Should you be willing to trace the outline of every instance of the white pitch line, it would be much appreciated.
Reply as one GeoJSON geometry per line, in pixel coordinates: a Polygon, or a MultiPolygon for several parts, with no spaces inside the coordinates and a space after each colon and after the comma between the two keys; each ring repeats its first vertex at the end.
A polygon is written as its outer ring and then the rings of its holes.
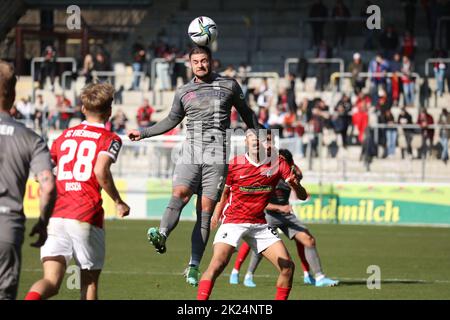
{"type": "MultiPolygon", "coordinates": [[[[101,274],[109,274],[140,275],[152,275],[159,276],[157,275],[170,276],[182,276],[183,274],[181,271],[180,273],[174,272],[162,272],[146,271],[142,272],[134,271],[119,271],[103,270],[101,274]]],[[[450,283],[450,280],[433,280],[411,279],[387,278],[385,279],[381,279],[381,282],[398,282],[400,283],[405,282],[405,283],[409,282],[428,283],[440,283],[445,284],[450,283]]],[[[367,278],[345,278],[335,277],[341,281],[367,281],[367,278]]],[[[254,277],[265,278],[277,278],[276,274],[272,275],[266,274],[254,274],[254,277]]],[[[38,272],[42,272],[42,269],[26,269],[22,269],[23,272],[28,272],[33,273],[38,272]]],[[[221,275],[227,277],[231,274],[225,274],[221,275]]]]}

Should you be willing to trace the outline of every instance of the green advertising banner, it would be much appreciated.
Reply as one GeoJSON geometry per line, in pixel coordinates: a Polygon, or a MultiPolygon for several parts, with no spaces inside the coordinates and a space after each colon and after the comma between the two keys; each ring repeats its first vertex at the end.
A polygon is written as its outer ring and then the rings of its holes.
{"type": "Polygon", "coordinates": [[[377,224],[446,225],[450,226],[450,185],[373,184],[367,183],[363,184],[343,183],[331,185],[306,185],[311,197],[308,201],[302,203],[294,202],[293,207],[294,211],[302,221],[309,222],[344,223],[365,224],[377,224]]]}
{"type": "MultiPolygon", "coordinates": [[[[450,184],[437,185],[405,184],[351,183],[337,183],[335,184],[304,184],[311,196],[309,200],[304,202],[298,201],[293,201],[293,208],[296,215],[303,221],[307,223],[315,222],[324,223],[363,224],[408,225],[435,225],[450,226],[450,184]]],[[[146,217],[156,219],[162,216],[171,196],[171,180],[149,179],[147,183],[146,217]]],[[[182,212],[181,219],[195,219],[195,205],[196,197],[194,196],[182,212]]]]}

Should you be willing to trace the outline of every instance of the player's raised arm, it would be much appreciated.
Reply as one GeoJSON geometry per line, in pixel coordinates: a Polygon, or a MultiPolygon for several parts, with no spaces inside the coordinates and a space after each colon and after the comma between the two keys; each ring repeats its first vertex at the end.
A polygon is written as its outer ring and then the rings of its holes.
{"type": "Polygon", "coordinates": [[[128,215],[130,211],[129,206],[122,200],[120,195],[115,185],[110,168],[113,161],[111,157],[106,154],[102,153],[98,155],[98,158],[94,168],[94,173],[100,186],[104,189],[114,202],[115,202],[118,214],[120,217],[124,217],[128,215]]]}
{"type": "Polygon", "coordinates": [[[128,137],[133,141],[138,141],[145,138],[148,138],[166,133],[174,128],[182,121],[185,116],[185,112],[183,107],[181,103],[181,99],[177,91],[176,92],[173,103],[172,107],[168,116],[152,126],[141,130],[136,130],[136,129],[128,131],[128,137]]]}
{"type": "Polygon", "coordinates": [[[252,109],[248,105],[245,100],[245,97],[240,86],[237,81],[233,80],[233,104],[247,126],[249,128],[254,129],[258,129],[263,128],[258,122],[258,118],[252,109]]]}
{"type": "Polygon", "coordinates": [[[308,194],[306,190],[301,184],[302,175],[300,170],[294,163],[291,167],[290,177],[286,180],[291,187],[294,191],[296,195],[296,197],[300,200],[305,200],[308,198],[308,194]]]}
{"type": "Polygon", "coordinates": [[[301,171],[298,166],[294,163],[293,159],[286,159],[281,154],[279,157],[279,169],[283,178],[290,186],[294,190],[296,197],[300,200],[305,200],[308,198],[308,194],[305,188],[301,185],[301,181],[303,177],[301,171]]]}

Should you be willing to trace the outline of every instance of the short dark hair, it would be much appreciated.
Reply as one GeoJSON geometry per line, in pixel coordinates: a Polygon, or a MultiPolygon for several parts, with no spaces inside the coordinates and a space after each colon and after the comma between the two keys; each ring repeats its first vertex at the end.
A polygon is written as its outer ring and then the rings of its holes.
{"type": "Polygon", "coordinates": [[[211,61],[212,59],[212,53],[209,47],[205,46],[195,46],[190,50],[189,55],[189,59],[191,59],[191,56],[194,54],[206,54],[211,61]]]}
{"type": "Polygon", "coordinates": [[[287,149],[279,149],[279,155],[283,157],[287,162],[289,165],[293,165],[294,163],[293,156],[291,152],[287,149]]]}
{"type": "Polygon", "coordinates": [[[11,64],[5,61],[0,60],[0,100],[1,104],[0,108],[6,111],[10,110],[14,102],[15,96],[15,88],[17,80],[14,68],[11,64]]]}

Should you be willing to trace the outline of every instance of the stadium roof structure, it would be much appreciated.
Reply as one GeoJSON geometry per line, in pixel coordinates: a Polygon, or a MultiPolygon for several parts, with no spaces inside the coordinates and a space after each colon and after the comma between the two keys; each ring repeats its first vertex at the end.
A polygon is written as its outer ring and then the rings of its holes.
{"type": "Polygon", "coordinates": [[[119,7],[121,8],[130,6],[134,8],[139,7],[147,7],[153,4],[153,0],[76,0],[78,1],[70,0],[24,0],[24,1],[28,8],[58,8],[67,7],[71,5],[85,6],[90,8],[99,7],[106,7],[110,8],[119,7]]]}

